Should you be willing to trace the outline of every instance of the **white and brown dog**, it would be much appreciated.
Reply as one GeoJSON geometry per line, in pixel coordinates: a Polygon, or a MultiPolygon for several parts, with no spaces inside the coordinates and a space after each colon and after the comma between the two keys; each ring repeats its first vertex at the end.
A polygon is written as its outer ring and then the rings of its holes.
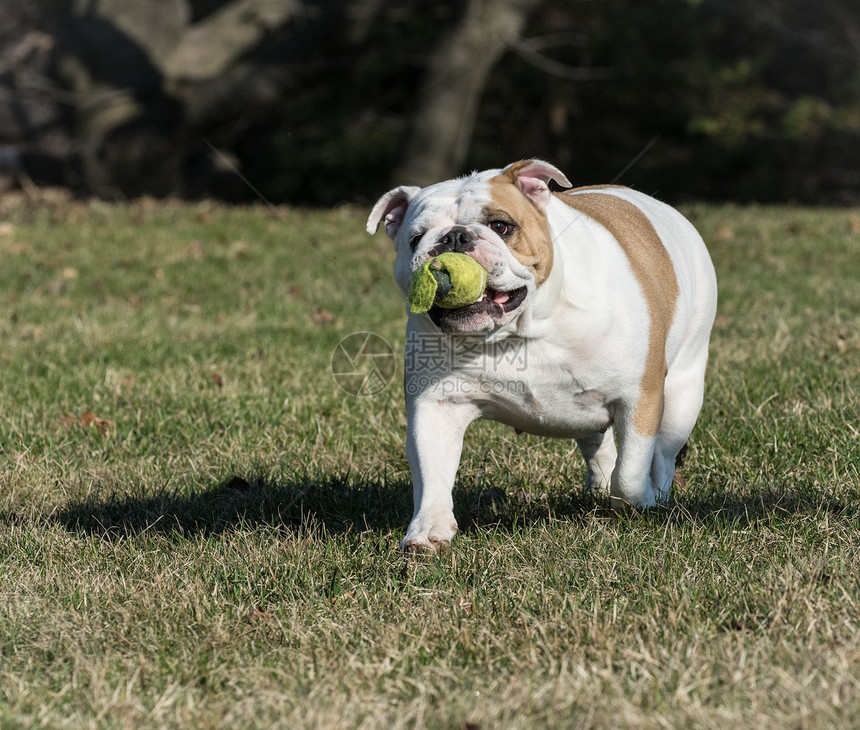
{"type": "Polygon", "coordinates": [[[405,295],[413,272],[430,258],[450,249],[470,255],[486,269],[488,285],[481,301],[459,309],[432,308],[427,314],[408,314],[406,360],[407,450],[413,482],[414,514],[401,548],[434,551],[451,540],[458,528],[453,512],[452,492],[466,428],[476,418],[492,419],[536,435],[575,438],[587,464],[586,489],[609,492],[613,507],[648,508],[669,498],[677,455],[687,440],[701,409],[710,332],[716,311],[717,285],[711,260],[700,235],[680,213],[657,200],[627,188],[609,185],[551,193],[548,180],[570,188],[566,176],[547,162],[530,160],[425,187],[397,187],[381,197],[368,217],[367,232],[374,233],[381,221],[396,247],[395,279],[405,295]]]}

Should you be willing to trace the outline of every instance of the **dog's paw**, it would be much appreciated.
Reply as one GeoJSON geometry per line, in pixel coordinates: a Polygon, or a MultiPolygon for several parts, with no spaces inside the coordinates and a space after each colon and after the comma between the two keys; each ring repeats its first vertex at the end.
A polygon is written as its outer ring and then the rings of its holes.
{"type": "Polygon", "coordinates": [[[602,473],[596,473],[588,468],[584,488],[584,495],[600,498],[610,496],[611,480],[602,473]]]}
{"type": "Polygon", "coordinates": [[[414,518],[410,524],[407,534],[400,544],[401,551],[431,554],[442,552],[449,548],[451,541],[458,530],[458,526],[453,514],[449,512],[434,519],[425,519],[420,516],[414,518]]]}
{"type": "Polygon", "coordinates": [[[633,501],[621,497],[611,496],[610,501],[611,510],[619,514],[625,514],[642,513],[654,509],[657,505],[652,495],[651,499],[640,499],[633,501]]]}

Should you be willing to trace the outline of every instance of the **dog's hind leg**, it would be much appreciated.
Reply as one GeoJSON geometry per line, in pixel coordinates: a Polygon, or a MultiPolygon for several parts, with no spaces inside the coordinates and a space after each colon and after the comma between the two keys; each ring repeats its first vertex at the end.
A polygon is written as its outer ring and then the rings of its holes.
{"type": "Polygon", "coordinates": [[[651,481],[658,502],[665,502],[669,500],[678,455],[686,443],[695,424],[703,402],[704,386],[704,364],[705,357],[682,371],[670,371],[665,382],[664,409],[651,470],[651,481]]]}

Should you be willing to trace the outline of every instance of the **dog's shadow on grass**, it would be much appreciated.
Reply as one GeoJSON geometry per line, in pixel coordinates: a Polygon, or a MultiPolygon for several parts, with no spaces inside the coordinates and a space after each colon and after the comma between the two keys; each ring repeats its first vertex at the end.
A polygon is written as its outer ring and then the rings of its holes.
{"type": "Polygon", "coordinates": [[[780,491],[766,490],[741,494],[716,491],[703,491],[676,495],[670,504],[642,512],[626,511],[619,514],[610,507],[608,498],[593,497],[573,488],[569,493],[537,494],[530,490],[514,490],[508,494],[499,489],[491,489],[468,496],[462,508],[457,514],[461,530],[489,527],[507,529],[552,519],[584,523],[592,519],[645,520],[662,528],[667,525],[695,525],[718,528],[726,526],[745,528],[799,515],[806,517],[821,515],[860,521],[860,507],[842,499],[813,490],[780,491]]]}
{"type": "Polygon", "coordinates": [[[218,534],[230,531],[266,526],[294,531],[323,532],[337,534],[353,531],[391,531],[401,524],[408,509],[408,498],[402,484],[382,479],[363,478],[346,475],[279,480],[275,478],[232,476],[210,488],[188,493],[166,490],[154,493],[140,489],[138,494],[103,487],[92,496],[70,502],[54,514],[54,518],[70,531],[118,539],[146,533],[183,536],[218,534]]]}
{"type": "MultiPolygon", "coordinates": [[[[412,512],[411,485],[405,481],[345,475],[283,480],[264,477],[232,476],[207,490],[181,493],[171,491],[130,493],[126,490],[103,489],[90,497],[70,502],[52,516],[69,531],[118,540],[147,533],[182,536],[221,533],[264,526],[317,536],[373,532],[388,534],[404,532],[412,512]]],[[[464,484],[455,489],[455,510],[461,530],[467,533],[484,528],[507,531],[553,520],[580,522],[613,516],[607,501],[583,495],[579,489],[540,494],[529,488],[503,490],[478,484],[464,484]]],[[[645,513],[643,518],[661,524],[752,525],[783,515],[823,513],[860,519],[860,509],[841,500],[813,492],[778,493],[774,492],[739,495],[712,493],[681,495],[674,505],[645,513]]]]}

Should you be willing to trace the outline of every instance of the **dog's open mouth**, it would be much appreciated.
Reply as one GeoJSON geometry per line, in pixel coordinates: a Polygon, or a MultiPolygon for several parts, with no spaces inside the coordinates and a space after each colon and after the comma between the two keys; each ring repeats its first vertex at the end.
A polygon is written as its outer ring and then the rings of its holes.
{"type": "Polygon", "coordinates": [[[487,287],[484,292],[482,299],[473,306],[487,304],[501,308],[502,313],[508,313],[514,310],[522,304],[526,297],[527,293],[527,287],[522,287],[508,291],[498,291],[491,288],[487,287]]]}
{"type": "Polygon", "coordinates": [[[434,324],[444,330],[456,330],[461,328],[457,324],[482,314],[486,314],[497,321],[515,310],[525,301],[527,294],[527,287],[522,287],[508,291],[501,291],[486,287],[482,299],[475,303],[464,307],[453,309],[447,309],[435,305],[427,312],[434,324]]]}

